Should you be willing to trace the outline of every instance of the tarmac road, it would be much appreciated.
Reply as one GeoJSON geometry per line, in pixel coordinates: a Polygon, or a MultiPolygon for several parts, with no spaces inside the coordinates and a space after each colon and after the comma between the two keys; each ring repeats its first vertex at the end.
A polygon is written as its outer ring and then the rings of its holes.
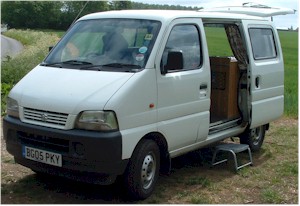
{"type": "Polygon", "coordinates": [[[12,58],[16,56],[23,48],[23,45],[19,42],[11,38],[1,35],[1,61],[6,60],[8,56],[12,58]]]}

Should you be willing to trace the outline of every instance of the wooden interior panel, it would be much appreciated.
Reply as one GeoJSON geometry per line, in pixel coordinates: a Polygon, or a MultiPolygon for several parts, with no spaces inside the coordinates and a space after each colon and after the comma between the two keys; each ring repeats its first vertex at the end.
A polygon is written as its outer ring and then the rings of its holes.
{"type": "Polygon", "coordinates": [[[212,122],[220,120],[239,118],[238,101],[238,88],[239,72],[238,65],[236,60],[229,57],[210,57],[211,71],[211,79],[212,77],[211,84],[211,116],[212,122]]]}

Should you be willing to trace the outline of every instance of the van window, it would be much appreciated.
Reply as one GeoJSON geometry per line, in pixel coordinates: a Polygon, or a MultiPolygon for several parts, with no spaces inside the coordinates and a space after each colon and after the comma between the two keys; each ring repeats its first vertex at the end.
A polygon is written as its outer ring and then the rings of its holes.
{"type": "Polygon", "coordinates": [[[95,66],[103,66],[100,70],[118,70],[113,66],[120,67],[119,65],[129,66],[135,68],[144,68],[152,49],[159,31],[161,23],[157,21],[134,19],[95,19],[91,20],[86,20],[77,22],[55,47],[44,61],[44,65],[52,65],[58,62],[61,65],[66,68],[85,68],[81,65],[84,64],[95,66]]]}
{"type": "Polygon", "coordinates": [[[274,36],[272,30],[268,28],[250,28],[249,31],[250,38],[251,42],[253,55],[255,60],[265,59],[276,58],[277,54],[274,40],[274,36]]]}
{"type": "MultiPolygon", "coordinates": [[[[201,65],[202,57],[200,46],[199,32],[196,26],[194,25],[176,25],[172,30],[170,34],[166,45],[163,53],[162,62],[161,61],[162,66],[166,66],[169,52],[175,51],[177,52],[181,52],[183,57],[183,66],[182,70],[188,70],[197,69],[201,65]]],[[[175,72],[179,70],[176,70],[168,69],[170,70],[167,72],[175,72]]]]}

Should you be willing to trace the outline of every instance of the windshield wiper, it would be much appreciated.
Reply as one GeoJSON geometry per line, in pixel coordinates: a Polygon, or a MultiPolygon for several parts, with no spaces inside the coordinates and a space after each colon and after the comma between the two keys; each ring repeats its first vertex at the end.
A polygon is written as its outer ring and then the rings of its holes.
{"type": "Polygon", "coordinates": [[[88,70],[101,71],[102,69],[102,65],[93,65],[89,66],[85,66],[80,68],[80,70],[88,70]]]}
{"type": "Polygon", "coordinates": [[[128,72],[133,71],[135,72],[141,69],[141,66],[133,64],[114,63],[113,63],[109,63],[111,64],[97,65],[86,66],[79,68],[82,70],[94,70],[99,71],[103,70],[108,71],[110,71],[106,69],[108,68],[117,68],[119,72],[120,71],[128,72]],[[128,70],[129,69],[131,70],[128,70]]]}
{"type": "Polygon", "coordinates": [[[116,63],[115,63],[112,63],[103,65],[101,66],[106,67],[121,68],[125,68],[140,69],[141,67],[141,66],[133,64],[116,63]]]}
{"type": "Polygon", "coordinates": [[[84,61],[76,60],[70,60],[61,62],[49,63],[41,63],[41,66],[56,66],[62,68],[63,63],[64,64],[73,65],[91,65],[92,63],[84,61]]]}

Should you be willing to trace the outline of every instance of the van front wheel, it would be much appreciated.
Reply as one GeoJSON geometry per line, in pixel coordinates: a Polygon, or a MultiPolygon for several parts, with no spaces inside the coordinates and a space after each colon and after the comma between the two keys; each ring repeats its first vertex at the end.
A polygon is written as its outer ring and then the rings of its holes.
{"type": "Polygon", "coordinates": [[[140,142],[134,152],[130,161],[124,177],[125,182],[125,186],[130,197],[137,200],[145,199],[149,197],[152,193],[156,184],[159,175],[160,161],[160,154],[159,149],[156,143],[151,140],[145,139],[140,142]]]}
{"type": "Polygon", "coordinates": [[[240,143],[243,144],[248,144],[252,152],[253,151],[259,151],[261,147],[264,140],[266,127],[263,125],[252,129],[250,129],[246,130],[240,137],[240,143]]]}

